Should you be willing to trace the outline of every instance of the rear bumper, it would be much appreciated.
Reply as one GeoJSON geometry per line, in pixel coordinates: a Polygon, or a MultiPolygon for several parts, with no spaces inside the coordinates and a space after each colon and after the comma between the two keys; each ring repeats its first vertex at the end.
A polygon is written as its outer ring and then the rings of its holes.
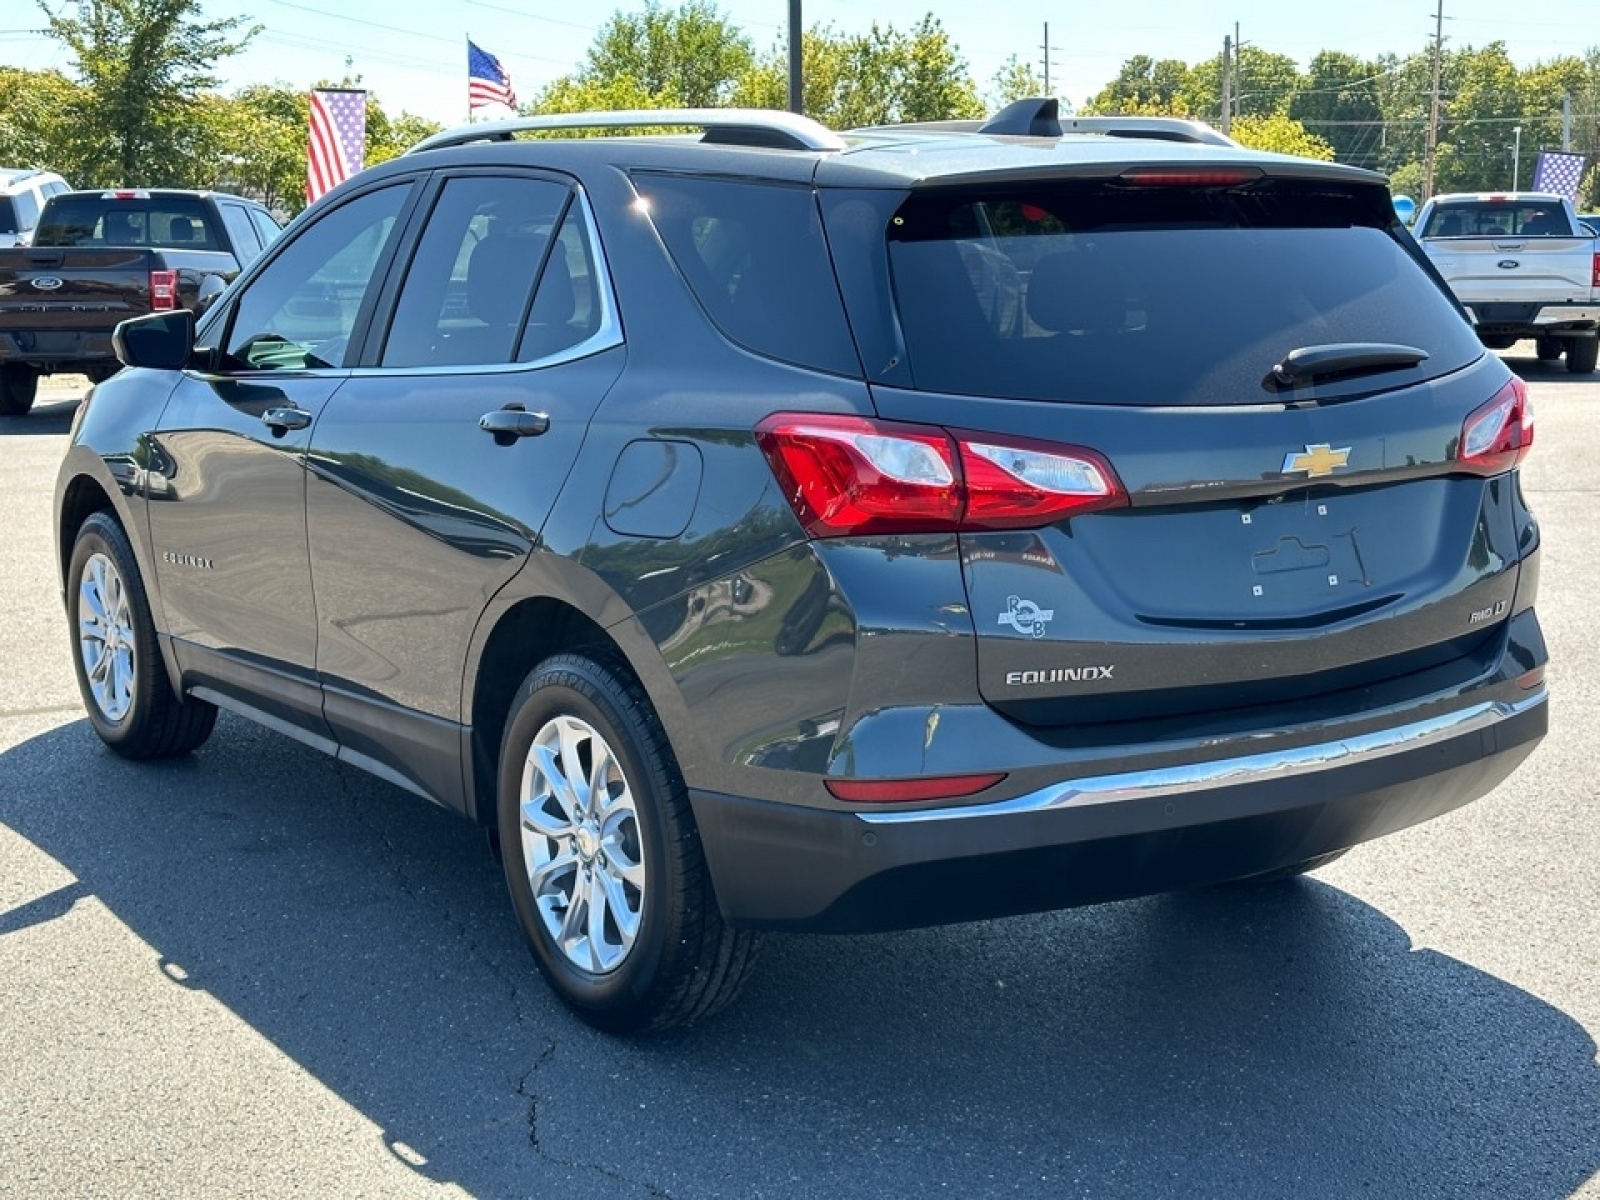
{"type": "Polygon", "coordinates": [[[1201,764],[1069,780],[1006,801],[934,810],[859,813],[817,810],[696,791],[693,802],[724,917],[738,925],[817,932],[880,931],[1057,909],[1242,878],[1340,850],[1436,817],[1488,793],[1528,756],[1547,729],[1547,694],[1542,690],[1513,701],[1486,701],[1440,716],[1353,737],[1201,764]]]}
{"type": "Polygon", "coordinates": [[[1600,321],[1600,304],[1559,304],[1463,302],[1479,331],[1494,332],[1525,330],[1575,332],[1594,331],[1600,321]]]}
{"type": "Polygon", "coordinates": [[[0,363],[24,363],[48,372],[92,363],[115,362],[110,329],[96,331],[0,331],[0,363]]]}

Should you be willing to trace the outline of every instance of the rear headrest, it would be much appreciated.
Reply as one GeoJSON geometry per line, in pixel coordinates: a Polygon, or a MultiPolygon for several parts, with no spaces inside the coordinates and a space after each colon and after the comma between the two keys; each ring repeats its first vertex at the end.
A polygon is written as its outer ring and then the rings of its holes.
{"type": "Polygon", "coordinates": [[[1098,253],[1086,250],[1048,254],[1036,264],[1030,277],[1026,300],[1027,314],[1034,324],[1054,332],[1100,332],[1121,330],[1126,323],[1127,289],[1121,273],[1098,253]]]}
{"type": "Polygon", "coordinates": [[[552,252],[545,268],[530,317],[530,324],[564,325],[572,319],[576,306],[576,294],[563,247],[558,243],[552,252]]]}
{"type": "Polygon", "coordinates": [[[528,297],[530,283],[548,239],[540,236],[518,236],[492,233],[474,245],[468,263],[466,285],[467,307],[472,316],[491,326],[513,325],[519,321],[528,297]]]}
{"type": "Polygon", "coordinates": [[[189,218],[182,216],[175,216],[169,220],[169,239],[175,243],[180,242],[187,243],[193,239],[193,223],[189,218]]]}

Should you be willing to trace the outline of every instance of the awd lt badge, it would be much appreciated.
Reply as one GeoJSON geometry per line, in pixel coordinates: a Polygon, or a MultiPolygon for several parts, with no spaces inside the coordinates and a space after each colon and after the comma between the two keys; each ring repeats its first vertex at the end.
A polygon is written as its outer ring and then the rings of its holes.
{"type": "Polygon", "coordinates": [[[1302,473],[1311,478],[1331,475],[1335,469],[1346,466],[1351,452],[1351,447],[1334,449],[1327,443],[1306,446],[1304,452],[1290,452],[1285,456],[1281,470],[1283,474],[1302,473]]]}

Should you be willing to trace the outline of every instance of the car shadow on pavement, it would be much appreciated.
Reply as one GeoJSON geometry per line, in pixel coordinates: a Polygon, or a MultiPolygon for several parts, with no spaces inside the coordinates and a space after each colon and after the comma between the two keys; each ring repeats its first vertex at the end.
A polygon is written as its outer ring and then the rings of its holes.
{"type": "Polygon", "coordinates": [[[106,753],[80,720],[0,753],[0,822],[76,877],[0,915],[0,938],[45,928],[91,895],[149,946],[154,984],[203,990],[382,1129],[391,1153],[420,1173],[480,1196],[561,1195],[706,1197],[925,1196],[1259,1197],[1569,1197],[1600,1168],[1600,1075],[1592,1039],[1575,1020],[1525,990],[1436,951],[1418,948],[1380,911],[1316,879],[1252,890],[1219,890],[883,937],[772,937],[753,983],[731,1010],[690,1030],[636,1040],[607,1039],[571,1018],[544,989],[511,918],[498,868],[468,823],[294,744],[225,716],[208,746],[182,762],[135,766],[106,753]]]}
{"type": "Polygon", "coordinates": [[[20,417],[0,417],[0,435],[64,435],[69,432],[72,420],[81,400],[75,397],[59,399],[41,396],[27,415],[20,417]]]}

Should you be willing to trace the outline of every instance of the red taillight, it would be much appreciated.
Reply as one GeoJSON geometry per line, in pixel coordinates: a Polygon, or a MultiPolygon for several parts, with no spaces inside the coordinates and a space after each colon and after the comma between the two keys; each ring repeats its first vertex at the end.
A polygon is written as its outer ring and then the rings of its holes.
{"type": "Polygon", "coordinates": [[[1592,281],[1591,285],[1593,288],[1600,289],[1600,252],[1596,252],[1593,257],[1592,270],[1592,281]]]}
{"type": "Polygon", "coordinates": [[[152,311],[175,310],[178,306],[178,272],[174,270],[150,270],[149,275],[150,307],[152,311]]]}
{"type": "Polygon", "coordinates": [[[1486,475],[1498,474],[1513,468],[1527,456],[1534,439],[1534,418],[1526,384],[1519,378],[1513,378],[1488,402],[1469,415],[1463,425],[1457,459],[1479,473],[1486,475]]]}
{"type": "Polygon", "coordinates": [[[815,537],[1009,528],[1037,528],[1079,513],[1125,504],[1128,497],[1108,462],[1093,450],[929,426],[883,422],[859,417],[779,413],[758,424],[755,434],[801,524],[815,537]]]}
{"type": "Polygon", "coordinates": [[[825,786],[835,798],[848,803],[895,803],[959,798],[975,794],[997,784],[1007,777],[1005,772],[966,775],[923,777],[896,779],[824,779],[825,786]]]}

